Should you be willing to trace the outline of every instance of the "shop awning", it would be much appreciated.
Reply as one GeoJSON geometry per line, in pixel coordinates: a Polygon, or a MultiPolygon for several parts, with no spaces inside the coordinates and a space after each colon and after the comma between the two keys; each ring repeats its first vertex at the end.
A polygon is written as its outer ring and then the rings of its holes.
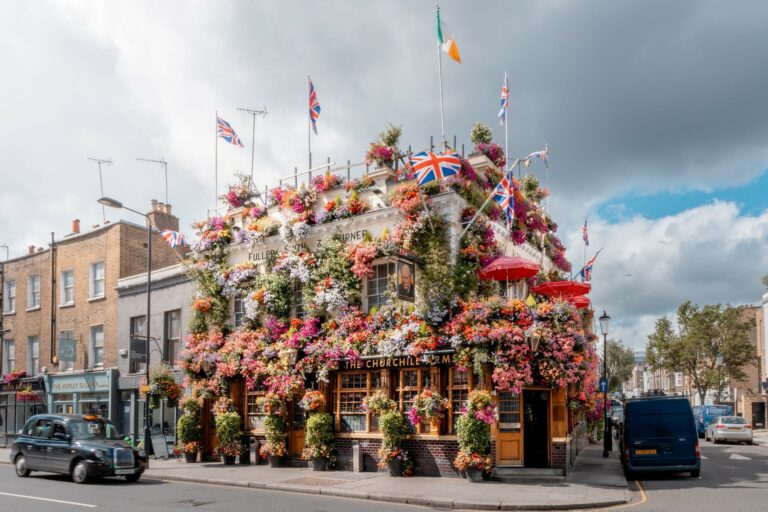
{"type": "Polygon", "coordinates": [[[487,280],[504,281],[510,281],[522,279],[534,276],[538,273],[540,266],[534,262],[523,258],[517,257],[501,256],[483,268],[479,270],[477,274],[479,278],[487,280]]]}
{"type": "Polygon", "coordinates": [[[591,302],[589,298],[582,295],[580,296],[569,297],[565,299],[578,309],[586,309],[590,307],[591,302]]]}
{"type": "Polygon", "coordinates": [[[588,283],[573,281],[550,281],[534,286],[531,290],[533,293],[550,297],[564,298],[584,295],[590,292],[592,286],[588,283]]]}

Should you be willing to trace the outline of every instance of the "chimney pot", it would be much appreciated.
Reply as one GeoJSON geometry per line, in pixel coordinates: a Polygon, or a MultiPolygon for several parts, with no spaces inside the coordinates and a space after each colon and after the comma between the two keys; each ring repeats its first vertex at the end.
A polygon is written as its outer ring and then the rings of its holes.
{"type": "Polygon", "coordinates": [[[75,218],[72,222],[72,233],[75,234],[79,234],[80,232],[80,220],[75,218]]]}
{"type": "Polygon", "coordinates": [[[162,213],[166,213],[166,207],[164,203],[162,202],[158,202],[158,211],[162,213]]]}
{"type": "Polygon", "coordinates": [[[28,248],[28,254],[34,254],[35,252],[36,247],[33,245],[29,245],[28,248]]]}
{"type": "Polygon", "coordinates": [[[169,215],[172,215],[172,205],[167,203],[165,205],[165,213],[169,215]]]}
{"type": "Polygon", "coordinates": [[[151,211],[156,211],[158,206],[158,202],[156,199],[152,199],[151,202],[151,211]]]}

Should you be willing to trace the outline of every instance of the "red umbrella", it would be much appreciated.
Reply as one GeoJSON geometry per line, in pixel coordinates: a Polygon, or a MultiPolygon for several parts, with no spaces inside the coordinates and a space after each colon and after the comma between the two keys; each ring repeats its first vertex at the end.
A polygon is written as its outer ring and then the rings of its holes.
{"type": "Polygon", "coordinates": [[[538,273],[540,266],[534,262],[523,258],[517,257],[501,256],[483,268],[478,271],[478,277],[485,280],[506,281],[510,281],[522,279],[534,276],[538,273]]]}
{"type": "Polygon", "coordinates": [[[588,297],[583,296],[579,296],[569,297],[565,299],[578,309],[586,309],[590,307],[590,301],[588,297]]]}
{"type": "Polygon", "coordinates": [[[571,281],[550,281],[535,286],[530,290],[534,293],[551,297],[565,298],[569,297],[573,297],[586,294],[592,289],[590,283],[571,281]]]}

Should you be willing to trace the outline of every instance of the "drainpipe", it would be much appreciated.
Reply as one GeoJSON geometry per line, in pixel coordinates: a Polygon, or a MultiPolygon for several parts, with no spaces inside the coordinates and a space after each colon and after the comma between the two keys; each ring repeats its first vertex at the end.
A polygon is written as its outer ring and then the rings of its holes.
{"type": "Polygon", "coordinates": [[[50,352],[49,357],[51,365],[55,365],[55,361],[58,361],[56,349],[56,285],[57,281],[56,276],[56,253],[55,236],[54,232],[51,232],[50,256],[51,264],[51,296],[50,331],[50,352]]]}

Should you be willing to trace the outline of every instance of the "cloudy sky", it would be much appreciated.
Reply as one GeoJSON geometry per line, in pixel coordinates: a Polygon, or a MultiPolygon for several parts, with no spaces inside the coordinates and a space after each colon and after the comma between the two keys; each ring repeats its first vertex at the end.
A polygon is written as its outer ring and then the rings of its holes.
{"type": "MultiPolygon", "coordinates": [[[[299,2],[287,0],[263,1],[112,2],[76,1],[25,2],[20,0],[0,3],[0,67],[3,77],[0,99],[0,243],[9,245],[11,257],[24,254],[27,244],[46,245],[52,231],[64,236],[76,217],[87,227],[102,222],[97,165],[87,157],[111,158],[114,164],[104,168],[104,192],[137,209],[146,209],[151,198],[165,198],[161,167],[136,161],[137,157],[168,160],[169,198],[185,227],[214,207],[214,111],[230,122],[246,143],[246,149],[219,143],[219,191],[240,171],[250,171],[251,118],[236,107],[267,108],[269,116],[255,120],[255,178],[262,187],[307,164],[306,75],[311,73],[323,110],[313,142],[314,161],[360,161],[369,141],[390,122],[404,126],[403,142],[421,148],[440,131],[433,4],[432,0],[299,2]]],[[[504,69],[510,73],[510,155],[526,154],[549,144],[551,207],[576,269],[583,260],[580,226],[588,215],[592,251],[604,246],[594,270],[594,305],[615,317],[616,335],[635,348],[642,347],[655,319],[689,299],[699,303],[757,303],[764,291],[759,278],[768,272],[768,65],[767,3],[763,1],[565,1],[467,2],[443,0],[441,13],[456,37],[464,63],[443,62],[447,133],[468,144],[469,129],[476,120],[498,127],[495,117],[504,69]]],[[[112,210],[107,218],[139,220],[112,210]]],[[[496,140],[503,141],[503,132],[495,127],[496,140]]]]}

